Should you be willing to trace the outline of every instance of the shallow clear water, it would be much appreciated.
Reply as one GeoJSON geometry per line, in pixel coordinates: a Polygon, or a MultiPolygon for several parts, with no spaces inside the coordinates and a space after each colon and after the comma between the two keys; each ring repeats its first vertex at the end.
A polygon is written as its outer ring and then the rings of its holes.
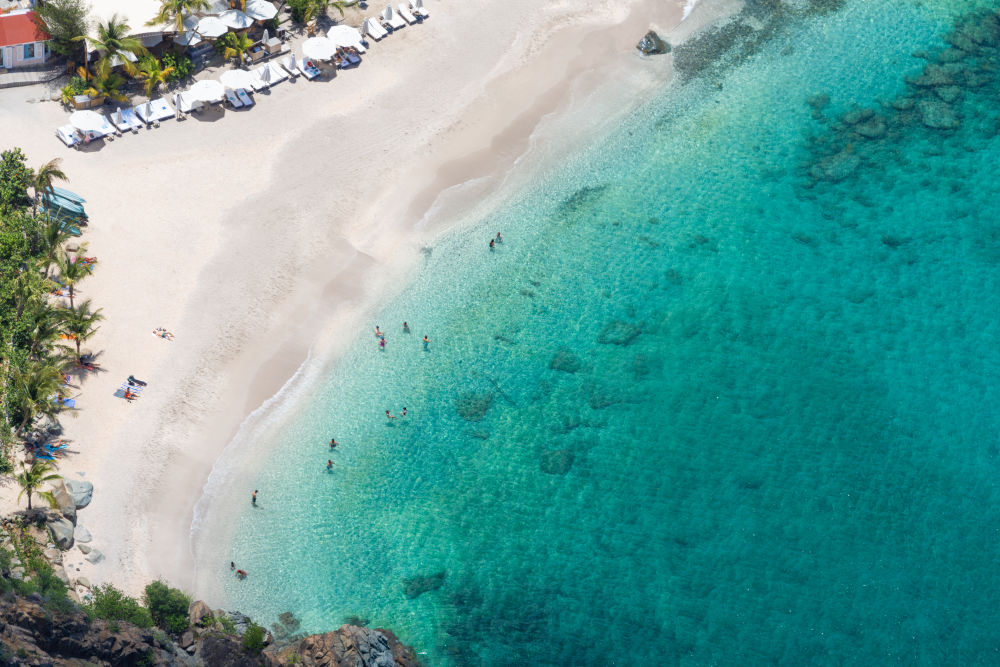
{"type": "Polygon", "coordinates": [[[998,442],[998,295],[1000,163],[996,70],[975,64],[988,82],[959,91],[960,129],[926,129],[919,112],[877,106],[907,92],[903,75],[920,73],[919,49],[939,49],[955,15],[986,3],[866,1],[786,26],[756,55],[720,77],[669,91],[558,175],[469,231],[444,238],[428,255],[415,284],[374,321],[387,333],[387,348],[363,335],[285,430],[256,482],[262,501],[240,517],[232,555],[252,576],[227,587],[233,606],[269,622],[290,609],[308,632],[327,631],[352,614],[393,629],[435,665],[906,664],[997,662],[998,442]],[[855,106],[876,109],[887,121],[881,139],[859,138],[837,119],[855,106]],[[405,580],[442,573],[443,585],[410,599],[405,580]],[[812,177],[856,159],[859,164],[837,182],[812,177]],[[805,100],[818,92],[831,97],[818,120],[805,100]],[[491,254],[485,242],[499,228],[506,241],[491,254]],[[325,446],[332,435],[342,444],[332,455],[325,446]]]}

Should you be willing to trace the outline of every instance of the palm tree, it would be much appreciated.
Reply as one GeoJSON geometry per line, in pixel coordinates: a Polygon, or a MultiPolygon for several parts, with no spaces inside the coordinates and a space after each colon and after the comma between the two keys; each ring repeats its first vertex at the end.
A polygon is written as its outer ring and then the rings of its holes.
{"type": "Polygon", "coordinates": [[[88,96],[95,97],[106,97],[116,101],[124,102],[128,102],[128,96],[122,93],[121,90],[125,83],[125,79],[119,75],[113,72],[108,72],[105,76],[97,72],[90,82],[91,87],[85,91],[88,96]]]}
{"type": "Polygon", "coordinates": [[[140,70],[139,75],[144,81],[144,91],[147,97],[151,98],[156,91],[167,82],[167,78],[172,74],[175,68],[173,66],[163,67],[159,60],[151,56],[141,61],[139,67],[140,70]]]}
{"type": "MultiPolygon", "coordinates": [[[[50,266],[57,261],[58,254],[64,243],[72,237],[69,226],[62,220],[46,215],[43,224],[40,237],[40,244],[44,253],[40,260],[40,264],[44,277],[48,278],[48,271],[50,266]]],[[[81,250],[77,253],[82,256],[85,245],[81,245],[81,250]]]]}
{"type": "Polygon", "coordinates": [[[29,355],[35,358],[39,349],[58,339],[59,335],[64,332],[63,322],[64,318],[62,314],[46,304],[34,312],[34,323],[31,329],[31,344],[29,350],[29,355]]]}
{"type": "Polygon", "coordinates": [[[91,312],[91,300],[87,299],[78,306],[62,310],[62,331],[66,334],[72,336],[76,347],[77,359],[81,352],[81,344],[93,336],[100,327],[94,326],[104,319],[100,309],[91,312]]]}
{"type": "Polygon", "coordinates": [[[126,52],[140,58],[149,52],[142,44],[140,39],[129,36],[130,28],[125,19],[115,14],[106,22],[97,22],[96,36],[86,37],[78,37],[74,39],[87,39],[99,50],[104,52],[95,67],[95,72],[105,78],[111,73],[112,63],[116,56],[121,63],[125,72],[131,76],[135,76],[138,71],[138,67],[125,56],[126,52]]]}
{"type": "Polygon", "coordinates": [[[29,362],[27,371],[14,367],[12,375],[12,390],[10,398],[12,410],[21,415],[21,421],[14,433],[18,437],[40,416],[45,415],[52,416],[60,410],[59,402],[52,399],[64,392],[62,374],[56,366],[42,362],[29,362]]]}
{"type": "Polygon", "coordinates": [[[150,26],[154,26],[165,23],[172,23],[177,32],[183,32],[185,27],[183,23],[185,16],[208,10],[211,6],[208,0],[161,0],[161,7],[159,13],[145,25],[150,26]]]}
{"type": "Polygon", "coordinates": [[[62,256],[57,258],[56,262],[59,272],[59,278],[65,287],[69,289],[70,307],[72,308],[74,304],[75,290],[75,284],[90,274],[91,267],[81,262],[75,261],[68,253],[63,252],[62,256]]]}
{"type": "Polygon", "coordinates": [[[237,64],[242,64],[244,55],[253,47],[254,43],[245,33],[232,33],[233,36],[229,39],[223,53],[223,57],[227,59],[232,58],[236,60],[237,64]]]}
{"type": "Polygon", "coordinates": [[[18,497],[18,500],[27,493],[27,509],[32,510],[31,502],[32,494],[35,493],[46,500],[51,506],[55,506],[55,500],[51,492],[37,491],[44,483],[60,479],[58,474],[53,473],[53,465],[46,461],[36,460],[29,466],[22,462],[22,472],[17,474],[15,478],[22,490],[18,497]]]}
{"type": "Polygon", "coordinates": [[[38,205],[43,194],[51,194],[54,180],[68,181],[68,177],[59,167],[62,158],[54,158],[40,167],[37,171],[32,171],[30,177],[30,185],[34,191],[34,195],[32,205],[32,214],[36,213],[38,205]]]}

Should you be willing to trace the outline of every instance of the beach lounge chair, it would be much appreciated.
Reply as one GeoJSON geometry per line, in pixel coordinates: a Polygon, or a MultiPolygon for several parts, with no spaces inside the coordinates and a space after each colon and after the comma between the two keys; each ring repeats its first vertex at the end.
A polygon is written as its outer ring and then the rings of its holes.
{"type": "Polygon", "coordinates": [[[235,91],[237,96],[243,105],[243,106],[248,108],[254,105],[254,101],[248,94],[244,88],[240,88],[235,91]]]}
{"type": "Polygon", "coordinates": [[[423,4],[423,0],[410,0],[410,3],[413,14],[420,17],[425,18],[429,17],[429,13],[426,9],[423,4]]]}
{"type": "Polygon", "coordinates": [[[148,125],[159,126],[159,121],[175,116],[175,112],[169,105],[166,99],[162,98],[158,98],[139,105],[135,110],[139,118],[148,125]]]}
{"type": "Polygon", "coordinates": [[[265,64],[251,70],[252,79],[251,80],[251,87],[256,91],[266,90],[270,84],[270,70],[265,64]]]}
{"type": "Polygon", "coordinates": [[[133,132],[138,134],[138,130],[144,127],[144,123],[139,119],[133,106],[126,109],[122,109],[122,117],[130,126],[133,132]]]}
{"type": "Polygon", "coordinates": [[[371,37],[377,41],[389,34],[380,24],[378,20],[369,17],[364,20],[361,31],[364,34],[371,37]]]}
{"type": "Polygon", "coordinates": [[[347,59],[349,65],[358,65],[361,63],[361,59],[354,47],[344,47],[340,49],[341,56],[347,59]]]}
{"type": "Polygon", "coordinates": [[[280,60],[281,65],[288,73],[292,78],[296,78],[299,76],[300,72],[296,63],[294,53],[291,53],[280,60]]]}
{"type": "MultiPolygon", "coordinates": [[[[180,113],[185,115],[196,112],[200,106],[200,103],[185,96],[183,92],[178,92],[175,96],[175,105],[180,113]]],[[[184,117],[183,115],[178,117],[180,119],[184,117]]]]}
{"type": "Polygon", "coordinates": [[[230,104],[234,108],[239,108],[243,106],[242,102],[231,88],[225,88],[225,94],[226,98],[230,104]]]}
{"type": "Polygon", "coordinates": [[[274,85],[288,79],[290,75],[277,63],[272,61],[265,64],[265,66],[270,70],[270,85],[274,85]]]}
{"type": "Polygon", "coordinates": [[[398,3],[398,12],[401,17],[408,23],[412,25],[419,20],[410,12],[409,8],[406,3],[398,3]]]}
{"type": "Polygon", "coordinates": [[[82,136],[78,132],[73,126],[68,124],[57,128],[56,133],[59,139],[68,147],[72,147],[78,149],[83,140],[82,136]]]}
{"type": "Polygon", "coordinates": [[[305,77],[309,79],[314,79],[319,76],[321,72],[312,60],[306,59],[299,62],[298,67],[305,77]]]}
{"type": "Polygon", "coordinates": [[[405,21],[395,13],[390,4],[382,11],[382,24],[392,30],[400,29],[407,25],[405,21]]]}

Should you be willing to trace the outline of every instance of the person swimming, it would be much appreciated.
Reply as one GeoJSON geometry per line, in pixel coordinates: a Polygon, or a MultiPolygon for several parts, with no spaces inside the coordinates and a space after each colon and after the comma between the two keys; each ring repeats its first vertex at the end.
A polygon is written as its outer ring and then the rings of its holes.
{"type": "Polygon", "coordinates": [[[410,329],[408,324],[405,320],[402,325],[403,329],[403,333],[410,333],[410,329]]]}
{"type": "Polygon", "coordinates": [[[328,460],[326,468],[327,472],[332,472],[333,463],[332,460],[328,460]]]}
{"type": "Polygon", "coordinates": [[[388,409],[387,411],[386,409],[385,414],[388,419],[394,419],[397,418],[393,415],[391,413],[388,409]]]}
{"type": "Polygon", "coordinates": [[[431,341],[426,334],[423,338],[422,343],[423,343],[423,347],[426,351],[428,348],[429,342],[432,342],[431,341]]]}

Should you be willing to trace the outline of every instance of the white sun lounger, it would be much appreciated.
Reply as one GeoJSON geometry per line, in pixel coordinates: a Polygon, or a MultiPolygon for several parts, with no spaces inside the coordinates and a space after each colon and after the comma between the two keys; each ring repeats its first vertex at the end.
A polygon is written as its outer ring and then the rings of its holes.
{"type": "Polygon", "coordinates": [[[263,73],[269,69],[266,65],[262,65],[250,71],[252,77],[251,82],[251,87],[256,91],[266,90],[269,86],[269,81],[264,77],[269,75],[269,71],[267,75],[263,73]]]}
{"type": "Polygon", "coordinates": [[[127,121],[131,126],[133,133],[138,133],[138,130],[144,127],[144,123],[142,121],[137,115],[133,106],[126,109],[122,109],[123,120],[127,121]]]}
{"type": "Polygon", "coordinates": [[[411,13],[406,3],[398,3],[398,12],[401,17],[408,23],[412,25],[417,22],[417,18],[411,13]]]}
{"type": "Polygon", "coordinates": [[[233,90],[229,88],[225,88],[225,94],[226,98],[233,108],[239,108],[243,106],[242,102],[233,90]]]}
{"type": "Polygon", "coordinates": [[[234,91],[244,107],[250,107],[254,105],[254,101],[248,94],[244,88],[240,88],[234,91]]]}
{"type": "Polygon", "coordinates": [[[371,37],[377,41],[388,35],[388,33],[375,18],[366,18],[362,25],[362,33],[371,37]]]}
{"type": "Polygon", "coordinates": [[[306,78],[311,80],[314,79],[320,75],[320,71],[310,59],[304,59],[298,62],[297,66],[299,70],[306,78]]]}
{"type": "Polygon", "coordinates": [[[137,116],[148,125],[152,123],[155,127],[159,125],[159,121],[167,119],[175,115],[174,111],[168,104],[165,98],[160,98],[138,105],[135,109],[137,116]]]}
{"type": "Polygon", "coordinates": [[[83,139],[77,130],[71,125],[68,124],[57,128],[56,133],[59,139],[62,140],[67,147],[72,147],[78,149],[80,144],[83,142],[83,139]]]}
{"type": "Polygon", "coordinates": [[[287,71],[291,78],[296,78],[299,76],[300,72],[296,64],[293,65],[292,60],[292,53],[283,57],[280,61],[280,65],[287,71]]]}
{"type": "Polygon", "coordinates": [[[429,16],[429,13],[426,9],[423,4],[423,0],[410,0],[411,8],[414,15],[419,16],[425,18],[429,16]]]}
{"type": "MultiPolygon", "coordinates": [[[[180,113],[185,115],[193,113],[201,109],[201,103],[186,96],[183,92],[178,92],[175,97],[175,102],[177,109],[180,113]]],[[[183,119],[183,115],[179,117],[183,119]]]]}
{"type": "Polygon", "coordinates": [[[383,25],[387,25],[393,30],[402,28],[406,26],[406,22],[393,11],[391,5],[389,5],[382,11],[382,21],[383,25]]]}
{"type": "Polygon", "coordinates": [[[110,122],[106,115],[102,114],[101,115],[104,121],[102,127],[93,133],[99,137],[105,137],[110,140],[114,140],[114,136],[118,131],[110,122]]]}
{"type": "Polygon", "coordinates": [[[270,71],[270,84],[273,85],[285,80],[289,78],[289,75],[284,68],[280,67],[278,63],[272,61],[265,64],[270,71]]]}
{"type": "Polygon", "coordinates": [[[119,132],[125,132],[132,131],[137,132],[127,118],[124,109],[119,108],[110,114],[110,121],[119,132]],[[120,117],[120,123],[119,120],[119,115],[120,117]]]}

